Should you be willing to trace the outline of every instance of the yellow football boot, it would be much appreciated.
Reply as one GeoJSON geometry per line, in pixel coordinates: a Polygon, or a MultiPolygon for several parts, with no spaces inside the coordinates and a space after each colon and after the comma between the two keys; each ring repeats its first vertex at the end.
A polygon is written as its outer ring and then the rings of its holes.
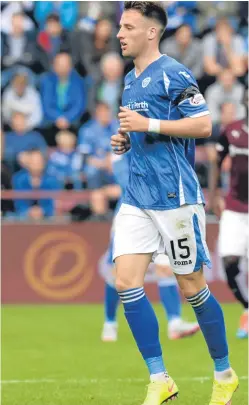
{"type": "Polygon", "coordinates": [[[238,388],[239,384],[239,381],[237,376],[235,372],[232,369],[232,375],[231,380],[227,381],[220,381],[214,380],[212,397],[209,405],[231,405],[232,403],[232,397],[234,393],[238,388]]]}
{"type": "Polygon", "coordinates": [[[171,377],[169,377],[164,381],[159,381],[151,382],[148,386],[148,390],[146,398],[143,404],[144,405],[162,405],[167,403],[168,401],[176,399],[178,395],[178,389],[175,383],[171,377]]]}

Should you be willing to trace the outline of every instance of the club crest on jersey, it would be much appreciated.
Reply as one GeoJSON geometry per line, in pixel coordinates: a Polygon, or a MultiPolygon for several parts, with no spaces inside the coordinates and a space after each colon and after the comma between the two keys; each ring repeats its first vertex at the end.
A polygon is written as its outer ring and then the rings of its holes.
{"type": "Polygon", "coordinates": [[[187,72],[183,71],[180,71],[179,74],[184,76],[185,78],[189,79],[190,77],[190,76],[187,72]]]}
{"type": "Polygon", "coordinates": [[[151,80],[151,77],[149,77],[145,78],[142,82],[142,86],[143,88],[147,87],[151,80]]]}
{"type": "Polygon", "coordinates": [[[204,104],[205,104],[205,100],[201,93],[197,94],[194,95],[194,96],[189,99],[190,104],[193,106],[198,106],[204,104]]]}

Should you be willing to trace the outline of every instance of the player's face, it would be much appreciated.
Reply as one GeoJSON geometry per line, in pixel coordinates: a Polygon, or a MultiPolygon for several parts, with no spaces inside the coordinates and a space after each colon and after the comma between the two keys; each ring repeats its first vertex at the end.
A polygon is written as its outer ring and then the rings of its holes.
{"type": "Polygon", "coordinates": [[[135,58],[143,52],[147,47],[152,34],[154,33],[151,31],[156,29],[151,27],[151,21],[141,15],[138,11],[134,10],[128,10],[123,13],[121,18],[120,25],[120,29],[117,35],[117,37],[120,41],[122,53],[123,57],[130,57],[135,58]]]}

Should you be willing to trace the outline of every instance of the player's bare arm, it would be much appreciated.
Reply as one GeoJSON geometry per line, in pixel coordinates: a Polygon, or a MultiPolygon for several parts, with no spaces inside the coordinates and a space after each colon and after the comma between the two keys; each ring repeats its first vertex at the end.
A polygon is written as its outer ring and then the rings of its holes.
{"type": "Polygon", "coordinates": [[[212,166],[213,174],[211,180],[209,192],[210,196],[210,205],[217,217],[220,218],[222,213],[225,208],[225,204],[224,199],[222,196],[222,192],[219,190],[218,185],[221,174],[221,170],[222,164],[225,158],[229,152],[229,145],[228,140],[224,132],[219,138],[218,142],[216,145],[216,160],[212,162],[212,166]]]}
{"type": "Polygon", "coordinates": [[[149,118],[143,116],[137,112],[129,110],[128,108],[120,107],[120,112],[118,116],[120,121],[120,127],[123,132],[156,132],[165,135],[174,137],[185,138],[207,138],[211,135],[212,125],[210,115],[207,115],[195,118],[185,118],[178,120],[152,120],[149,118]]]}

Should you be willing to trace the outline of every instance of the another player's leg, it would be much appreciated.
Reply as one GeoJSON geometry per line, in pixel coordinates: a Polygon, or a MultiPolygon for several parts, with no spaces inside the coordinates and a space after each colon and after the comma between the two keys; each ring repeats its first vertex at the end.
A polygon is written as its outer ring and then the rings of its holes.
{"type": "Polygon", "coordinates": [[[117,341],[118,334],[117,313],[118,306],[119,302],[119,296],[116,290],[115,286],[114,271],[115,273],[114,266],[112,261],[113,249],[113,235],[111,235],[110,243],[107,251],[101,259],[99,263],[99,272],[105,281],[104,306],[104,323],[102,331],[101,336],[102,341],[106,342],[110,342],[117,341]]]}
{"type": "Polygon", "coordinates": [[[223,258],[223,262],[227,278],[228,284],[235,297],[241,304],[243,308],[243,312],[240,319],[240,323],[239,328],[237,332],[237,337],[242,338],[248,338],[248,291],[246,287],[246,282],[245,277],[243,273],[239,268],[240,258],[235,256],[227,256],[223,258]]]}
{"type": "Polygon", "coordinates": [[[240,213],[228,210],[224,210],[222,214],[220,222],[219,237],[219,253],[222,259],[227,279],[228,285],[235,297],[241,304],[243,308],[243,312],[240,319],[240,325],[237,334],[238,338],[244,338],[248,337],[248,293],[245,273],[242,268],[242,258],[246,256],[248,239],[248,215],[244,213],[240,213]]]}
{"type": "Polygon", "coordinates": [[[101,337],[102,341],[107,342],[113,342],[117,341],[118,335],[117,312],[119,301],[119,296],[116,290],[115,286],[107,283],[105,283],[105,296],[104,303],[105,315],[105,319],[104,323],[101,337]]]}
{"type": "Polygon", "coordinates": [[[168,335],[169,339],[174,340],[182,338],[187,336],[191,336],[198,332],[200,328],[197,322],[188,322],[183,320],[181,316],[181,312],[182,306],[177,281],[169,265],[169,258],[165,255],[158,255],[155,261],[155,269],[158,280],[157,280],[160,298],[162,304],[165,310],[168,322],[168,335]]]}
{"type": "Polygon", "coordinates": [[[159,328],[156,316],[154,310],[145,294],[143,286],[144,282],[144,277],[151,259],[152,254],[134,254],[132,255],[125,255],[117,257],[115,261],[116,267],[116,287],[124,307],[126,318],[137,345],[149,370],[151,382],[149,386],[147,396],[144,405],[160,405],[167,400],[176,397],[178,390],[173,380],[168,375],[163,360],[161,347],[159,339],[159,328]]]}

